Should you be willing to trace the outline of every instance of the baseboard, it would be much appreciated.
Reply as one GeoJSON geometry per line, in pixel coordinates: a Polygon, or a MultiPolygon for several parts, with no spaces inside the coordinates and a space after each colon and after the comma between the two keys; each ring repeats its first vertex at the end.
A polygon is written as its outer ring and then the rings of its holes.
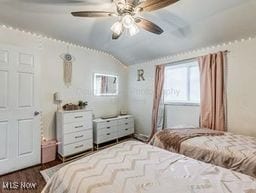
{"type": "Polygon", "coordinates": [[[144,142],[148,142],[149,138],[149,136],[137,133],[135,133],[134,136],[134,138],[140,141],[144,142]]]}

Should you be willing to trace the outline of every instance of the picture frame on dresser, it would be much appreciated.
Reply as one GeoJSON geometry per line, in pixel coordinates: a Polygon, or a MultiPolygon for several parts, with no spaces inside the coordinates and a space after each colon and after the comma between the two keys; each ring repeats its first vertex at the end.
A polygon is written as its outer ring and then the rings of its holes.
{"type": "Polygon", "coordinates": [[[82,156],[90,150],[93,151],[93,130],[92,115],[92,111],[90,110],[61,111],[57,111],[56,116],[57,139],[58,147],[58,155],[63,162],[72,159],[82,156]]]}
{"type": "Polygon", "coordinates": [[[106,142],[115,141],[116,143],[120,140],[118,139],[128,136],[133,136],[134,132],[134,119],[132,115],[126,115],[122,116],[119,116],[114,118],[104,119],[100,118],[96,119],[93,120],[93,140],[95,147],[96,145],[96,150],[98,150],[100,145],[106,143],[106,142]]]}

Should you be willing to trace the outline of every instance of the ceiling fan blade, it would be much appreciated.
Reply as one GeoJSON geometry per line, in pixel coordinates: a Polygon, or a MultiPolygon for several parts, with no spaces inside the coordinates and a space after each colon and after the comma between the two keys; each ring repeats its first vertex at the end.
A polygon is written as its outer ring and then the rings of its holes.
{"type": "Polygon", "coordinates": [[[113,12],[99,11],[80,11],[78,12],[71,12],[72,15],[76,17],[103,17],[113,16],[117,15],[113,12]]]}
{"type": "Polygon", "coordinates": [[[158,26],[150,21],[147,20],[143,18],[142,18],[139,17],[135,19],[135,21],[139,27],[140,27],[148,31],[159,35],[163,33],[164,32],[163,29],[162,29],[158,26]]]}
{"type": "Polygon", "coordinates": [[[144,10],[142,11],[152,11],[160,9],[166,7],[179,1],[180,0],[147,0],[141,3],[136,7],[141,8],[144,10]]]}
{"type": "Polygon", "coordinates": [[[122,34],[123,33],[118,34],[114,33],[112,33],[112,40],[117,40],[122,34]]]}

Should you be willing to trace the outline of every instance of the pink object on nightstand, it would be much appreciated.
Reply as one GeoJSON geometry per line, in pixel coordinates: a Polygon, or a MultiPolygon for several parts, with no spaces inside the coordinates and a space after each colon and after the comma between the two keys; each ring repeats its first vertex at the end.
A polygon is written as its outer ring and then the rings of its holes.
{"type": "Polygon", "coordinates": [[[41,147],[42,149],[41,153],[42,152],[41,160],[42,164],[52,161],[54,161],[56,158],[56,140],[51,140],[47,141],[42,141],[41,147]]]}

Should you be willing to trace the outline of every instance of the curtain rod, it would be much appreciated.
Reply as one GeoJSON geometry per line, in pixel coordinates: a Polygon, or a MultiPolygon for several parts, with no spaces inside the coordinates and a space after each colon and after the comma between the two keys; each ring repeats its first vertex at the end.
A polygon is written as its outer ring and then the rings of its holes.
{"type": "MultiPolygon", "coordinates": [[[[172,62],[163,64],[164,65],[168,66],[169,64],[171,66],[172,65],[181,63],[185,61],[190,61],[198,59],[198,58],[203,56],[205,55],[201,55],[196,57],[185,59],[184,59],[172,62]]],[[[230,53],[232,51],[227,50],[223,50],[225,51],[221,51],[224,52],[226,54],[230,53]]]]}

